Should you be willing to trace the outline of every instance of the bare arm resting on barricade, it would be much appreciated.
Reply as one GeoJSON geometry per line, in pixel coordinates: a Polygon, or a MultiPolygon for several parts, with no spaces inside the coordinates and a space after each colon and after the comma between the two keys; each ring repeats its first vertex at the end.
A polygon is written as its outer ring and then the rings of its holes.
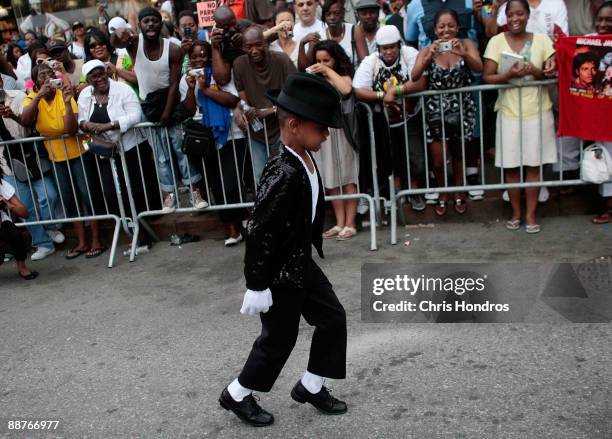
{"type": "Polygon", "coordinates": [[[545,72],[554,71],[555,68],[554,63],[551,59],[554,55],[545,62],[545,69],[540,69],[529,63],[525,63],[521,67],[518,61],[511,69],[504,73],[497,73],[498,65],[495,61],[489,59],[485,59],[483,74],[483,78],[484,82],[492,84],[506,84],[510,79],[517,78],[522,78],[529,75],[533,76],[537,80],[545,79],[545,72]]]}
{"type": "Polygon", "coordinates": [[[28,217],[28,210],[23,204],[16,196],[12,196],[10,199],[6,199],[0,196],[0,207],[6,206],[7,209],[14,215],[20,218],[24,218],[24,219],[28,217]]]}
{"type": "Polygon", "coordinates": [[[203,95],[211,99],[221,105],[230,108],[235,108],[240,101],[238,97],[217,87],[213,88],[209,87],[206,83],[206,78],[202,76],[197,78],[199,88],[203,95]]]}

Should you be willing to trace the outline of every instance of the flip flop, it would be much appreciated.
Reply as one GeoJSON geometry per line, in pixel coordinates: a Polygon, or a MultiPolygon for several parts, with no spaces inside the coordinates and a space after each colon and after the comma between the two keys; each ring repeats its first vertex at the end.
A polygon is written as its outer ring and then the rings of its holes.
{"type": "Polygon", "coordinates": [[[84,250],[86,249],[80,250],[72,249],[65,255],[65,259],[70,260],[74,259],[88,252],[90,250],[84,250]]]}
{"type": "Polygon", "coordinates": [[[107,247],[105,246],[101,246],[101,247],[90,249],[85,256],[86,259],[96,258],[97,257],[104,253],[107,249],[107,247]]]}
{"type": "Polygon", "coordinates": [[[329,239],[334,238],[338,236],[341,231],[342,233],[343,228],[337,225],[336,225],[331,228],[325,232],[323,233],[322,237],[325,239],[329,239]]]}
{"type": "Polygon", "coordinates": [[[526,223],[525,228],[526,233],[531,234],[535,234],[541,232],[541,226],[538,224],[527,224],[526,223]]]}
{"type": "Polygon", "coordinates": [[[519,229],[520,227],[520,223],[521,223],[520,219],[511,219],[506,222],[505,227],[509,230],[514,231],[519,229]]]}
{"type": "Polygon", "coordinates": [[[348,240],[352,238],[357,234],[357,230],[356,229],[352,227],[347,226],[342,229],[342,230],[338,235],[336,238],[337,241],[344,241],[348,240]]]}
{"type": "Polygon", "coordinates": [[[22,275],[20,272],[19,275],[20,277],[25,280],[33,280],[37,278],[39,274],[39,273],[35,271],[31,271],[29,274],[25,275],[22,275]]]}

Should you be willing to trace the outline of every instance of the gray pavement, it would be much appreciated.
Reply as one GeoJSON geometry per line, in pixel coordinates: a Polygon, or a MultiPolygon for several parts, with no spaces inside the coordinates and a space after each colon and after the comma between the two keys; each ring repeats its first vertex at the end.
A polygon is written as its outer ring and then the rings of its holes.
{"type": "Polygon", "coordinates": [[[105,268],[105,259],[67,261],[59,254],[32,265],[42,274],[31,284],[16,278],[12,264],[0,266],[0,418],[34,418],[61,419],[64,431],[48,437],[93,438],[307,437],[410,438],[612,438],[611,388],[612,384],[612,328],[610,324],[572,324],[559,315],[542,310],[544,324],[363,324],[360,313],[360,269],[362,262],[504,262],[585,261],[612,254],[612,227],[593,227],[586,216],[543,218],[543,232],[538,236],[504,230],[502,222],[460,224],[449,221],[431,228],[400,229],[400,245],[390,247],[386,228],[379,235],[380,251],[369,252],[366,232],[347,243],[325,242],[326,258],[320,262],[348,313],[348,339],[347,380],[328,382],[334,394],[350,403],[348,415],[324,418],[312,408],[294,403],[287,394],[305,368],[312,329],[304,323],[295,349],[272,392],[260,395],[262,405],[275,414],[276,424],[264,429],[252,429],[218,406],[219,391],[238,374],[259,328],[259,319],[238,314],[244,290],[242,263],[244,246],[226,250],[218,240],[205,240],[178,248],[162,243],[132,264],[121,256],[117,268],[105,268]]]}

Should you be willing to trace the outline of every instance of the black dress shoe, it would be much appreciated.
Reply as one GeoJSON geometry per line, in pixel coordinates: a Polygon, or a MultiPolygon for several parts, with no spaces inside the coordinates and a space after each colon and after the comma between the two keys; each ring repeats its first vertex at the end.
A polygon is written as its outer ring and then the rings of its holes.
{"type": "Polygon", "coordinates": [[[327,388],[323,386],[319,392],[315,394],[310,393],[299,380],[293,388],[291,392],[291,396],[296,402],[303,403],[308,402],[321,412],[328,415],[339,415],[347,412],[347,407],[346,403],[333,397],[327,388]]]}
{"type": "Polygon", "coordinates": [[[220,396],[219,401],[220,405],[227,410],[231,410],[235,414],[242,420],[251,425],[258,427],[271,425],[274,421],[273,415],[261,408],[252,394],[245,397],[242,401],[238,402],[233,399],[226,388],[225,388],[220,396]]]}

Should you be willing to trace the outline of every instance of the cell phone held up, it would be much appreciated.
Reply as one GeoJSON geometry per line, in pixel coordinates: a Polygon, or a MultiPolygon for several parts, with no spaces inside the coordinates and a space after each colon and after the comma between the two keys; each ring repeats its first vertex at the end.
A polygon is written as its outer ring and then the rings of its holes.
{"type": "Polygon", "coordinates": [[[193,33],[191,27],[187,26],[186,26],[184,27],[183,28],[183,34],[185,39],[192,39],[193,37],[193,33]]]}

